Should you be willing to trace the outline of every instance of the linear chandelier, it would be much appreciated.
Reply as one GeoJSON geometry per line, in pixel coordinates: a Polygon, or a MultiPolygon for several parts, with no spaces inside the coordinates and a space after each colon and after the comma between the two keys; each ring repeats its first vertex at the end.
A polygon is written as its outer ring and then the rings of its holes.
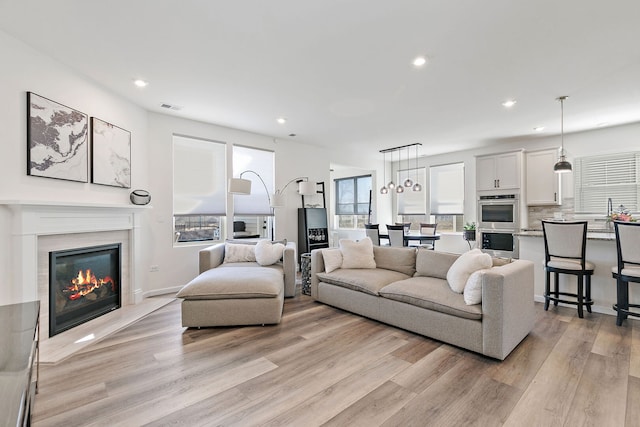
{"type": "Polygon", "coordinates": [[[416,173],[416,182],[413,181],[410,176],[410,155],[411,157],[410,148],[415,146],[415,168],[417,172],[418,165],[418,147],[422,145],[420,142],[381,150],[379,152],[383,154],[383,169],[385,177],[382,179],[386,181],[386,154],[391,152],[391,179],[389,183],[380,187],[380,194],[387,194],[395,188],[396,193],[403,193],[405,187],[410,188],[416,192],[422,191],[422,185],[417,182],[418,174],[416,173]],[[406,156],[407,166],[406,172],[407,176],[403,182],[399,182],[396,186],[393,181],[393,153],[397,151],[398,153],[398,158],[399,170],[402,160],[401,158],[402,150],[406,150],[407,154],[406,156]]]}

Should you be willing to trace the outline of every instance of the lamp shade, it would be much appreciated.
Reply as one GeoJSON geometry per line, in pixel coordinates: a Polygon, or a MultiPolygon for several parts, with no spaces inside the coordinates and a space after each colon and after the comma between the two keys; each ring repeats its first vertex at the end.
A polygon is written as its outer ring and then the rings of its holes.
{"type": "Polygon", "coordinates": [[[271,207],[273,208],[280,207],[284,207],[285,205],[285,198],[284,194],[280,193],[275,193],[271,195],[271,207]]]}
{"type": "Polygon", "coordinates": [[[570,172],[572,171],[572,167],[571,163],[566,160],[565,156],[561,156],[559,160],[554,166],[554,171],[557,173],[565,173],[570,172]]]}
{"type": "Polygon", "coordinates": [[[228,185],[228,192],[232,194],[238,194],[247,195],[251,194],[251,180],[244,179],[240,178],[230,178],[228,185]]]}
{"type": "Polygon", "coordinates": [[[317,187],[316,182],[304,181],[302,181],[298,183],[298,190],[299,194],[306,196],[317,194],[317,187]]]}

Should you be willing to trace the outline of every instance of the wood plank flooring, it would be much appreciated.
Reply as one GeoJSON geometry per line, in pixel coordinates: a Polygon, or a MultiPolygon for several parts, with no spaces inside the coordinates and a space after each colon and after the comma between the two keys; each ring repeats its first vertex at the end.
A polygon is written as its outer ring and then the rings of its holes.
{"type": "Polygon", "coordinates": [[[582,425],[605,426],[640,426],[640,322],[628,319],[621,328],[615,326],[615,317],[594,313],[579,319],[574,309],[555,307],[545,313],[538,303],[536,328],[503,363],[315,302],[305,294],[286,300],[282,324],[270,326],[188,329],[180,327],[180,301],[170,303],[130,326],[58,363],[41,367],[39,393],[36,397],[33,422],[37,426],[315,426],[563,426],[582,425]]]}

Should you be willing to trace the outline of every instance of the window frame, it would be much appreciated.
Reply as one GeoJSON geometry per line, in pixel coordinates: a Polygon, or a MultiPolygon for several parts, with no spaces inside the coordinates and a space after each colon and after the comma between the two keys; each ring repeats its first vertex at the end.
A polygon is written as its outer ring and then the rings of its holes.
{"type": "Polygon", "coordinates": [[[335,207],[334,205],[336,219],[335,223],[337,229],[364,229],[364,225],[367,221],[369,217],[371,206],[370,206],[372,194],[373,180],[372,174],[365,174],[339,178],[334,179],[335,197],[335,207]],[[340,182],[349,181],[353,181],[353,201],[349,204],[353,207],[353,212],[345,213],[340,213],[343,211],[338,207],[341,205],[345,205],[345,203],[339,203],[341,197],[340,182]],[[359,192],[358,185],[358,180],[364,178],[368,178],[369,184],[369,200],[367,200],[367,213],[359,213],[358,205],[362,205],[364,203],[358,201],[358,196],[359,192]],[[346,222],[349,223],[351,227],[342,226],[340,225],[346,222]]]}

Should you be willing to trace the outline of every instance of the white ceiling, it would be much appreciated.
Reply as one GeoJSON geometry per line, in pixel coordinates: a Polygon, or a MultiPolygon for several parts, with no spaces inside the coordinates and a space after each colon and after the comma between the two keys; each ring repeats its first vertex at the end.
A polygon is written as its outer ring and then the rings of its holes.
{"type": "Polygon", "coordinates": [[[377,150],[421,141],[421,155],[471,148],[498,142],[560,133],[560,106],[555,97],[569,95],[565,105],[565,132],[591,129],[604,122],[612,125],[640,121],[640,1],[636,0],[358,0],[116,0],[100,1],[72,0],[0,0],[0,29],[56,59],[146,109],[283,138],[296,133],[295,140],[336,149],[377,150]],[[410,64],[418,54],[428,55],[429,64],[420,70],[410,64]],[[136,88],[131,82],[138,77],[150,82],[145,89],[136,88]],[[511,97],[519,102],[509,110],[500,104],[511,97]],[[180,111],[162,109],[162,102],[183,107],[180,111]],[[289,119],[284,126],[275,122],[279,115],[289,119]],[[542,133],[533,131],[534,126],[546,126],[542,133]]]}

